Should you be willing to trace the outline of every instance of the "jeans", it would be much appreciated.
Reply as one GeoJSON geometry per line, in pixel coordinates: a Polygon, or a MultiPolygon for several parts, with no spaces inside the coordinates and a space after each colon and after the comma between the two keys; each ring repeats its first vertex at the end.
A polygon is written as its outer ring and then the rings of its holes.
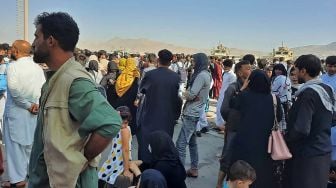
{"type": "Polygon", "coordinates": [[[200,131],[202,128],[207,127],[208,127],[208,122],[206,117],[206,113],[205,110],[202,110],[201,114],[200,115],[199,122],[198,120],[196,131],[200,131]]]}
{"type": "Polygon", "coordinates": [[[183,165],[185,165],[186,151],[186,147],[188,144],[189,148],[191,161],[191,168],[193,168],[197,169],[198,167],[198,153],[197,142],[195,132],[196,134],[196,126],[199,119],[199,117],[194,117],[183,115],[182,117],[182,121],[183,125],[176,143],[177,151],[178,149],[180,159],[183,165]]]}

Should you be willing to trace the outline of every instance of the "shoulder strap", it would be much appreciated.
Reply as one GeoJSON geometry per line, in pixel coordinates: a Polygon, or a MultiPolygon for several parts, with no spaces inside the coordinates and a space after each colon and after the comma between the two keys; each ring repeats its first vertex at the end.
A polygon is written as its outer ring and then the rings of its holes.
{"type": "Polygon", "coordinates": [[[274,124],[272,130],[277,130],[279,128],[279,124],[277,118],[277,99],[275,95],[273,93],[272,95],[273,104],[274,114],[274,124]]]}

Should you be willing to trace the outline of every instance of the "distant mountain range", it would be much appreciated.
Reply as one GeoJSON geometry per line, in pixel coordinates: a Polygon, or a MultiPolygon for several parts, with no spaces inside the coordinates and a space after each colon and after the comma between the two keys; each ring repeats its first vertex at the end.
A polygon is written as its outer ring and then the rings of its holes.
{"type": "MultiPolygon", "coordinates": [[[[172,44],[161,42],[143,38],[135,39],[127,39],[116,37],[104,42],[100,42],[80,41],[78,47],[83,49],[86,48],[92,50],[98,50],[103,49],[108,51],[123,50],[130,52],[137,53],[144,53],[149,52],[156,53],[162,49],[168,49],[174,53],[180,53],[191,54],[199,52],[210,54],[211,49],[200,49],[180,46],[172,44]]],[[[331,55],[336,55],[336,41],[327,45],[312,45],[292,48],[295,56],[299,56],[303,54],[314,54],[321,57],[325,57],[331,55]]],[[[234,48],[229,48],[231,55],[236,56],[241,56],[250,53],[255,55],[259,57],[263,56],[267,56],[271,54],[271,52],[267,52],[251,50],[242,49],[234,48]]]]}
{"type": "Polygon", "coordinates": [[[331,43],[326,45],[311,45],[299,47],[293,48],[292,49],[296,57],[297,56],[298,56],[306,54],[313,54],[324,58],[331,55],[336,55],[336,42],[331,43]]]}

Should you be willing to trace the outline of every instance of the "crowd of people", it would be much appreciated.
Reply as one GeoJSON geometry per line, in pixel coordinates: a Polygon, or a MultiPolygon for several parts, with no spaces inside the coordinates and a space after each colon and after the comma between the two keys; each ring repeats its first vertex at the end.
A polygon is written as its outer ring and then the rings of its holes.
{"type": "Polygon", "coordinates": [[[197,138],[209,130],[207,115],[210,98],[217,100],[216,109],[215,129],[224,135],[224,143],[219,162],[218,180],[216,187],[243,188],[249,187],[262,188],[297,188],[301,187],[310,188],[336,187],[335,169],[336,153],[336,131],[333,127],[336,122],[335,92],[336,88],[336,56],[330,56],[322,61],[315,55],[302,55],[293,62],[280,58],[270,62],[266,59],[257,59],[251,54],[244,55],[237,63],[233,58],[209,56],[201,52],[192,55],[174,54],[166,49],[160,50],[157,55],[153,53],[142,55],[118,53],[108,53],[103,50],[95,52],[75,48],[79,38],[79,27],[68,13],[57,12],[39,14],[34,23],[36,27],[35,38],[32,44],[23,40],[16,40],[12,45],[0,44],[0,110],[2,139],[5,146],[6,167],[0,154],[0,173],[6,171],[9,180],[2,183],[2,187],[35,187],[90,188],[99,187],[182,188],[187,188],[185,181],[187,177],[197,178],[199,169],[199,156],[197,138]],[[275,128],[280,131],[291,154],[286,160],[274,160],[268,150],[270,134],[275,128]],[[172,138],[179,119],[182,125],[175,144],[172,138]],[[190,153],[190,169],[185,169],[187,145],[190,153]],[[137,151],[132,150],[132,138],[136,138],[138,144],[137,151]],[[105,158],[98,157],[104,150],[110,154],[105,158]],[[132,158],[134,152],[137,152],[137,159],[132,158]]]}

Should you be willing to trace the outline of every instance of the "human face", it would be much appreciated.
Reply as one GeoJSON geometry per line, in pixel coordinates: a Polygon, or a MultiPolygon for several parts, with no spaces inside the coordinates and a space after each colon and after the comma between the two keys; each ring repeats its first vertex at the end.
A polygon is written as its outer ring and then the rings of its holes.
{"type": "Polygon", "coordinates": [[[232,188],[249,188],[250,186],[253,182],[249,180],[237,180],[233,181],[229,181],[229,187],[232,188]]]}
{"type": "Polygon", "coordinates": [[[266,70],[266,74],[268,77],[269,78],[273,77],[272,76],[272,70],[266,70]]]}
{"type": "Polygon", "coordinates": [[[335,75],[336,73],[336,64],[332,65],[330,64],[326,64],[326,70],[329,76],[335,75]]]}
{"type": "Polygon", "coordinates": [[[249,64],[244,64],[246,65],[242,65],[241,69],[239,71],[239,77],[243,78],[241,79],[246,79],[250,76],[251,72],[251,65],[249,64]]]}
{"type": "Polygon", "coordinates": [[[298,79],[298,83],[301,84],[305,83],[306,81],[305,82],[306,69],[299,70],[296,66],[295,68],[295,73],[296,71],[298,79]]]}
{"type": "Polygon", "coordinates": [[[290,74],[290,79],[292,84],[294,85],[299,83],[298,80],[298,76],[295,68],[294,71],[293,70],[290,74]]]}
{"type": "Polygon", "coordinates": [[[15,61],[17,60],[18,51],[15,46],[15,44],[11,45],[13,46],[11,52],[11,54],[10,58],[15,61]]]}
{"type": "Polygon", "coordinates": [[[50,58],[50,54],[47,43],[47,40],[49,40],[51,36],[46,39],[45,40],[41,28],[43,26],[39,25],[36,28],[35,35],[34,33],[35,38],[33,44],[32,43],[32,48],[34,53],[33,60],[37,63],[48,63],[48,62],[50,58]]]}
{"type": "Polygon", "coordinates": [[[276,76],[282,75],[283,73],[281,70],[277,69],[275,69],[274,72],[276,76]]]}
{"type": "Polygon", "coordinates": [[[233,67],[223,66],[224,70],[224,72],[229,72],[232,68],[233,67]]]}

